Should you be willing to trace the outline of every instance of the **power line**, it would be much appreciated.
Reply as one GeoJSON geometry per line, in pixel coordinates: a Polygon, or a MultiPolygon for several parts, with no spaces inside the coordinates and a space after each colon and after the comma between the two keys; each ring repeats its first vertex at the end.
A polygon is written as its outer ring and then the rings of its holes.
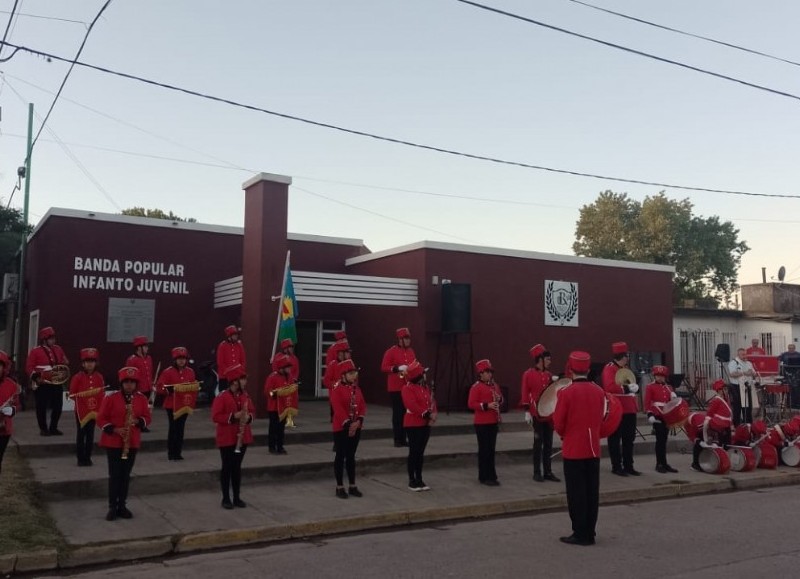
{"type": "Polygon", "coordinates": [[[609,14],[633,21],[650,26],[705,41],[748,53],[779,61],[796,66],[800,66],[800,62],[795,61],[770,54],[731,43],[667,26],[615,11],[579,0],[567,0],[567,1],[609,14]]]}
{"type": "MultiPolygon", "coordinates": [[[[26,17],[36,19],[42,19],[46,20],[59,21],[69,23],[81,24],[85,27],[88,27],[88,23],[84,21],[65,18],[50,16],[33,14],[29,13],[17,13],[17,17],[26,17]]],[[[13,14],[13,8],[11,12],[5,11],[0,11],[0,13],[7,14],[13,14]]]]}
{"type": "Polygon", "coordinates": [[[31,145],[31,152],[35,145],[45,126],[74,67],[84,48],[90,34],[95,24],[113,0],[106,0],[89,26],[75,56],[70,63],[70,65],[54,98],[31,145]]]}
{"type": "Polygon", "coordinates": [[[14,16],[18,6],[19,0],[15,0],[11,10],[9,14],[10,14],[9,19],[6,26],[2,41],[3,44],[0,45],[0,54],[1,54],[9,35],[9,31],[11,27],[12,21],[14,20],[14,16]]]}
{"type": "Polygon", "coordinates": [[[748,81],[709,70],[628,47],[576,32],[493,7],[470,0],[454,0],[460,3],[472,6],[476,8],[508,17],[551,30],[593,42],[612,48],[682,68],[739,84],[745,86],[795,100],[800,100],[800,95],[787,92],[754,83],[748,81]]]}
{"type": "MultiPolygon", "coordinates": [[[[173,91],[224,104],[281,118],[348,134],[469,159],[478,160],[503,165],[587,178],[665,188],[743,196],[797,199],[799,195],[765,193],[748,191],[720,189],[674,184],[655,181],[597,174],[509,160],[426,144],[345,127],[263,108],[255,105],[248,104],[153,80],[91,64],[75,61],[75,64],[97,71],[173,91]]],[[[71,62],[67,59],[47,52],[7,43],[5,44],[15,49],[13,56],[18,50],[64,62],[71,62]]],[[[799,101],[800,97],[791,95],[799,101]]]]}

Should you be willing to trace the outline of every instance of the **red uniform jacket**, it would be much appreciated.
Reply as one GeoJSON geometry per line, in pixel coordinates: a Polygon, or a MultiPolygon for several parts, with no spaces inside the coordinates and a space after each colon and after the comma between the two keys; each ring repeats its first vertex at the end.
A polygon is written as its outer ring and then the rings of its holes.
{"type": "Polygon", "coordinates": [[[760,355],[762,356],[766,355],[766,353],[764,349],[760,347],[751,347],[753,346],[746,348],[746,356],[756,355],[760,355]]]}
{"type": "Polygon", "coordinates": [[[638,397],[634,394],[630,394],[627,386],[621,386],[616,384],[615,380],[616,372],[622,368],[613,362],[609,362],[604,368],[602,374],[602,385],[606,392],[617,396],[622,406],[623,414],[637,413],[639,409],[638,402],[638,397]]]}
{"type": "Polygon", "coordinates": [[[18,405],[18,384],[9,377],[4,377],[0,383],[0,407],[7,403],[8,407],[12,408],[13,412],[12,416],[6,416],[0,413],[0,436],[11,436],[13,433],[13,416],[16,414],[18,405]]]}
{"type": "Polygon", "coordinates": [[[293,354],[289,355],[288,356],[291,362],[290,383],[297,382],[300,374],[299,359],[293,354]]]}
{"type": "Polygon", "coordinates": [[[562,440],[562,454],[564,459],[587,459],[600,457],[600,427],[604,417],[605,409],[605,395],[602,388],[595,383],[580,379],[560,391],[557,396],[557,402],[553,417],[554,428],[562,440]]]}
{"type": "Polygon", "coordinates": [[[402,398],[406,411],[403,420],[403,427],[423,427],[429,425],[429,419],[423,418],[423,414],[430,412],[435,415],[437,411],[436,401],[432,397],[430,388],[421,384],[406,383],[403,388],[402,393],[402,398]]]}
{"type": "Polygon", "coordinates": [[[530,368],[524,372],[522,377],[521,396],[520,404],[525,408],[528,409],[533,416],[538,417],[537,403],[544,389],[550,384],[552,375],[549,371],[541,371],[535,368],[530,368]]]}
{"type": "Polygon", "coordinates": [[[339,382],[330,392],[330,402],[333,410],[332,427],[334,433],[339,432],[345,429],[345,425],[350,423],[353,420],[360,420],[363,424],[363,420],[366,414],[366,404],[361,391],[357,384],[353,385],[339,382]]]}
{"type": "Polygon", "coordinates": [[[335,385],[338,380],[337,375],[336,368],[338,361],[334,359],[327,364],[323,378],[323,386],[327,389],[332,389],[335,385]]]}
{"type": "Polygon", "coordinates": [[[267,412],[278,412],[278,405],[277,398],[270,395],[275,390],[286,386],[292,383],[290,379],[277,372],[272,372],[267,378],[264,385],[264,396],[267,402],[267,412]]]}
{"type": "Polygon", "coordinates": [[[398,344],[388,349],[384,354],[381,366],[381,371],[388,374],[387,381],[387,391],[392,392],[401,392],[405,381],[395,369],[401,365],[408,365],[416,359],[413,348],[401,348],[398,344]]]}
{"type": "Polygon", "coordinates": [[[55,344],[51,349],[45,346],[38,346],[30,351],[26,364],[26,372],[28,376],[35,372],[39,366],[44,366],[67,365],[68,361],[63,350],[59,345],[55,344]]]}
{"type": "Polygon", "coordinates": [[[174,409],[174,397],[172,389],[167,390],[166,386],[194,382],[196,381],[194,370],[187,366],[180,370],[174,365],[165,369],[158,378],[156,385],[156,393],[161,396],[166,396],[163,405],[164,409],[174,409]]]}
{"type": "Polygon", "coordinates": [[[716,419],[714,422],[718,421],[727,424],[728,429],[732,422],[732,411],[730,406],[727,401],[718,395],[716,395],[710,401],[706,409],[706,416],[709,418],[716,419]]]}
{"type": "Polygon", "coordinates": [[[217,347],[216,355],[217,369],[218,376],[222,377],[227,369],[237,364],[241,364],[246,369],[245,351],[243,344],[240,340],[233,342],[226,339],[221,342],[217,347]]]}
{"type": "Polygon", "coordinates": [[[245,404],[251,419],[244,427],[243,444],[247,445],[253,442],[251,423],[255,412],[255,407],[251,398],[245,393],[240,392],[234,395],[230,390],[226,390],[214,399],[212,406],[212,419],[216,426],[216,446],[220,448],[236,445],[240,426],[239,422],[232,415],[242,409],[245,404]]]}
{"type": "Polygon", "coordinates": [[[90,374],[84,371],[80,371],[73,376],[70,382],[69,392],[70,396],[75,397],[80,393],[99,388],[99,392],[90,396],[81,397],[81,400],[75,399],[75,412],[79,420],[83,419],[85,415],[98,412],[101,404],[105,396],[105,379],[99,372],[95,371],[90,374]],[[84,408],[84,416],[81,415],[81,408],[84,408]]]}
{"type": "Polygon", "coordinates": [[[139,373],[140,379],[138,385],[138,391],[146,395],[149,395],[153,385],[154,372],[152,358],[149,354],[145,356],[140,356],[135,354],[128,357],[126,361],[126,366],[135,367],[139,369],[139,373]]]}
{"type": "MultiPolygon", "coordinates": [[[[126,423],[126,407],[124,394],[120,390],[103,398],[97,418],[97,426],[102,429],[108,425],[118,428],[124,427],[126,423]]],[[[139,392],[135,392],[131,397],[132,405],[132,418],[133,428],[131,429],[129,442],[130,448],[137,449],[141,444],[141,421],[143,420],[145,426],[151,423],[151,414],[146,396],[139,392]]],[[[123,448],[123,437],[115,432],[109,434],[103,430],[99,443],[100,447],[113,448],[123,448]]]]}
{"type": "Polygon", "coordinates": [[[502,403],[502,396],[500,386],[493,382],[489,384],[479,381],[474,383],[470,389],[468,400],[468,408],[474,411],[474,424],[495,424],[499,422],[499,411],[488,408],[488,404],[494,401],[502,403]]]}
{"type": "Polygon", "coordinates": [[[668,385],[654,382],[645,387],[645,395],[644,402],[645,412],[649,415],[651,414],[658,418],[662,415],[661,405],[670,401],[672,396],[672,388],[668,385]]]}

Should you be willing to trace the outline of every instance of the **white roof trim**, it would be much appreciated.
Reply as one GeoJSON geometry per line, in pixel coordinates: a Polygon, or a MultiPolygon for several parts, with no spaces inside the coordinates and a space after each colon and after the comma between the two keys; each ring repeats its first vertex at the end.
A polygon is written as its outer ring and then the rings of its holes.
{"type": "Polygon", "coordinates": [[[671,273],[675,272],[674,266],[662,265],[616,260],[592,258],[501,248],[485,247],[426,240],[410,244],[347,259],[344,263],[348,266],[422,249],[428,249],[489,255],[527,259],[598,266],[657,271],[671,273]]]}
{"type": "MultiPolygon", "coordinates": [[[[217,233],[235,235],[244,235],[244,228],[240,227],[188,222],[105,213],[93,212],[75,209],[51,207],[37,224],[29,237],[29,242],[50,217],[63,217],[125,224],[217,233]]],[[[361,247],[365,244],[362,239],[331,237],[309,234],[287,233],[288,241],[323,243],[361,247]]]]}
{"type": "Polygon", "coordinates": [[[283,175],[261,172],[247,180],[242,185],[242,189],[245,190],[262,181],[266,181],[289,185],[292,185],[292,177],[283,175]]]}

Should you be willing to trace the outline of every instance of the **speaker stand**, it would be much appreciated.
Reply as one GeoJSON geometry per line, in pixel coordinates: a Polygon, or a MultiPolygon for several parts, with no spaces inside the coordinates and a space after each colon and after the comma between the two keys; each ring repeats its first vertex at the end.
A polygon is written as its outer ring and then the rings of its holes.
{"type": "Polygon", "coordinates": [[[434,366],[434,377],[436,385],[443,384],[446,395],[445,412],[449,415],[451,409],[456,410],[466,410],[466,397],[461,387],[462,384],[470,384],[469,380],[474,364],[474,357],[472,332],[463,334],[455,333],[440,333],[437,347],[437,351],[434,366]],[[460,336],[467,336],[466,344],[461,344],[460,336]],[[441,375],[442,381],[438,380],[441,375]]]}

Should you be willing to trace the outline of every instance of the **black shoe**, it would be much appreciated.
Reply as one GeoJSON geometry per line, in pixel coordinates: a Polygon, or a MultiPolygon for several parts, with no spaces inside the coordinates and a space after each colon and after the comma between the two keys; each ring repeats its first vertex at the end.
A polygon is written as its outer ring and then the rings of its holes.
{"type": "Polygon", "coordinates": [[[423,481],[420,479],[418,482],[422,491],[427,491],[431,490],[429,486],[423,481]]]}
{"type": "Polygon", "coordinates": [[[50,431],[50,435],[53,436],[63,436],[63,432],[57,429],[51,429],[50,431]]]}
{"type": "Polygon", "coordinates": [[[667,464],[664,466],[667,471],[668,472],[673,473],[677,473],[680,472],[676,469],[667,464]]]}
{"type": "Polygon", "coordinates": [[[348,489],[348,494],[351,496],[357,497],[358,498],[363,497],[363,493],[355,486],[350,486],[348,489]]]}
{"type": "Polygon", "coordinates": [[[52,435],[51,434],[49,431],[45,430],[40,430],[40,436],[48,437],[52,435]]]}
{"type": "Polygon", "coordinates": [[[545,479],[544,478],[541,473],[534,473],[533,478],[534,481],[539,482],[544,482],[545,479]]]}
{"type": "Polygon", "coordinates": [[[268,450],[269,454],[277,454],[278,452],[278,450],[273,448],[269,448],[268,450]]]}
{"type": "Polygon", "coordinates": [[[246,503],[242,500],[237,498],[233,500],[233,504],[235,507],[242,508],[246,508],[246,503]]]}
{"type": "Polygon", "coordinates": [[[630,476],[640,476],[642,473],[632,468],[628,469],[625,469],[625,473],[630,476]]]}
{"type": "Polygon", "coordinates": [[[488,480],[483,482],[486,486],[500,486],[500,482],[497,480],[488,480]]]}
{"type": "Polygon", "coordinates": [[[178,455],[174,457],[173,460],[180,461],[184,460],[184,457],[180,456],[182,455],[178,455]]]}
{"type": "Polygon", "coordinates": [[[629,474],[621,469],[614,468],[611,472],[615,475],[623,477],[627,477],[628,475],[629,474]]]}
{"type": "Polygon", "coordinates": [[[698,464],[700,463],[692,463],[690,466],[691,470],[695,471],[696,472],[703,472],[701,466],[698,464]]]}
{"type": "Polygon", "coordinates": [[[118,517],[125,519],[129,519],[133,518],[133,513],[124,506],[122,506],[117,509],[116,513],[118,517]]]}
{"type": "Polygon", "coordinates": [[[544,475],[544,480],[555,482],[561,482],[559,478],[557,477],[552,473],[548,473],[544,475]]]}
{"type": "Polygon", "coordinates": [[[403,447],[407,447],[409,445],[405,442],[401,442],[395,441],[394,444],[395,447],[399,448],[403,447]]]}
{"type": "Polygon", "coordinates": [[[86,462],[86,466],[93,466],[93,462],[91,458],[87,458],[85,462],[86,462]]]}
{"type": "Polygon", "coordinates": [[[344,488],[340,487],[337,487],[335,494],[337,498],[343,499],[347,499],[349,496],[347,492],[344,488]]]}
{"type": "Polygon", "coordinates": [[[657,465],[655,469],[657,471],[656,472],[664,474],[670,472],[665,465],[657,465]]]}
{"type": "Polygon", "coordinates": [[[117,516],[117,509],[115,508],[110,508],[107,513],[105,519],[108,521],[112,521],[116,520],[117,516]]]}
{"type": "Polygon", "coordinates": [[[227,499],[223,499],[221,503],[222,508],[226,509],[227,510],[231,510],[234,508],[232,503],[231,501],[227,499]]]}
{"type": "Polygon", "coordinates": [[[277,450],[277,454],[285,455],[289,453],[285,450],[286,449],[282,447],[277,450]]]}
{"type": "Polygon", "coordinates": [[[419,492],[423,490],[421,484],[417,481],[410,481],[408,485],[408,489],[414,492],[419,492]]]}
{"type": "Polygon", "coordinates": [[[567,544],[586,546],[593,545],[595,541],[592,539],[583,539],[576,537],[573,533],[573,535],[565,537],[560,537],[560,541],[567,544]]]}

